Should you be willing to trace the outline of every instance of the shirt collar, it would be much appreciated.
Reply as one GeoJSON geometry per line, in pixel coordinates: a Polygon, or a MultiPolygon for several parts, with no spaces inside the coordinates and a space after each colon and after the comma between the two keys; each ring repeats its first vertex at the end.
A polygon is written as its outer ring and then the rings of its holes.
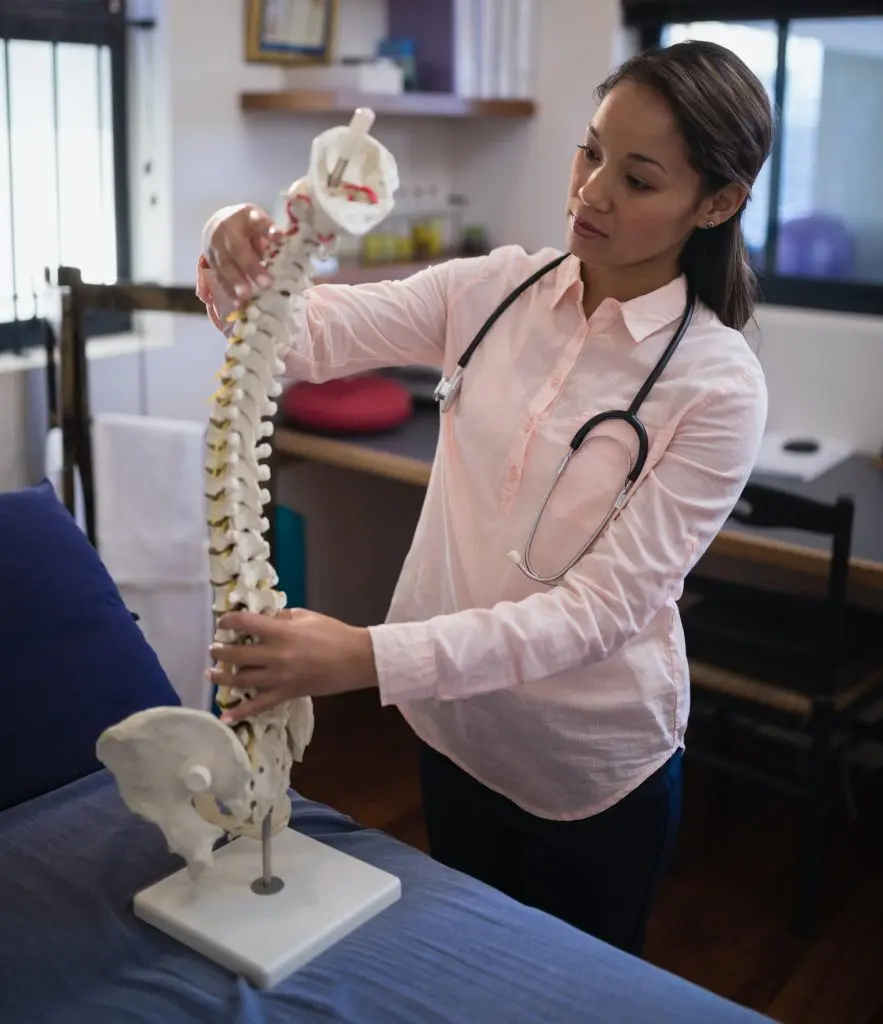
{"type": "Polygon", "coordinates": [[[681,275],[662,287],[620,305],[621,314],[628,331],[636,342],[641,342],[659,330],[668,326],[683,315],[687,297],[686,280],[685,276],[681,275]]]}
{"type": "MultiPolygon", "coordinates": [[[[687,296],[685,275],[681,275],[662,287],[624,303],[614,299],[606,299],[595,315],[609,315],[608,311],[618,313],[633,340],[638,343],[677,320],[683,315],[687,296]]],[[[553,306],[557,304],[573,291],[577,302],[582,291],[579,260],[573,257],[564,260],[556,272],[553,306]]]]}
{"type": "Polygon", "coordinates": [[[581,291],[580,261],[569,254],[555,270],[553,301],[553,306],[557,306],[571,290],[581,291]]]}

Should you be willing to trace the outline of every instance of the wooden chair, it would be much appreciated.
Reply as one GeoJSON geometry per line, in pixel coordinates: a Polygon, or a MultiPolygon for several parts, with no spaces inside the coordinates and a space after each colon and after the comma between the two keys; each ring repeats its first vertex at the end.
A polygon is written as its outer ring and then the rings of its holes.
{"type": "Polygon", "coordinates": [[[803,935],[812,932],[826,844],[834,769],[847,747],[863,730],[858,717],[880,693],[883,682],[883,639],[879,634],[882,617],[847,606],[854,505],[848,496],[827,504],[764,486],[748,484],[732,518],[746,526],[806,532],[831,537],[829,570],[824,594],[820,597],[791,596],[747,585],[691,577],[688,582],[683,618],[691,676],[693,716],[710,710],[717,724],[719,742],[712,751],[687,741],[687,756],[712,764],[722,771],[770,784],[805,801],[805,814],[797,908],[797,928],[803,935]],[[733,758],[727,739],[737,719],[795,729],[809,747],[807,770],[800,784],[772,775],[733,758]]]}

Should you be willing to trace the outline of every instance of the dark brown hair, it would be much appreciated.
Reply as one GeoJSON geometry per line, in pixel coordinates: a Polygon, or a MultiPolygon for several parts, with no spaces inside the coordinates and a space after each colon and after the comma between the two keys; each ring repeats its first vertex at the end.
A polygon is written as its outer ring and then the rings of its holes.
{"type": "MultiPolygon", "coordinates": [[[[621,65],[596,89],[599,102],[618,84],[627,80],[653,89],[667,101],[678,124],[692,163],[702,177],[704,195],[735,182],[750,190],[770,152],[775,122],[767,93],[755,74],[732,51],[711,42],[690,41],[638,54],[621,65]]],[[[724,324],[741,331],[752,317],[757,291],[757,280],[750,265],[741,225],[744,207],[717,228],[694,230],[681,253],[681,269],[701,300],[714,311],[724,324]]]]}

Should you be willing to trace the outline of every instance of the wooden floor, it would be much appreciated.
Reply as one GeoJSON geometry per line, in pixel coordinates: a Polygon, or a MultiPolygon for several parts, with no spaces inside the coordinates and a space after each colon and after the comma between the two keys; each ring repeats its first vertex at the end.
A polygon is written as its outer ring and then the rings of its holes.
{"type": "MultiPolygon", "coordinates": [[[[800,808],[769,791],[748,783],[736,783],[729,808],[721,806],[707,769],[686,761],[684,820],[675,861],[655,910],[646,947],[647,960],[785,1024],[883,1024],[883,811],[879,789],[857,794],[858,819],[839,816],[827,874],[822,921],[817,938],[801,941],[789,929],[800,808]]],[[[394,709],[380,709],[373,694],[355,694],[318,703],[316,732],[305,761],[292,775],[297,792],[347,813],[366,826],[379,828],[418,848],[426,849],[412,734],[394,709]]]]}

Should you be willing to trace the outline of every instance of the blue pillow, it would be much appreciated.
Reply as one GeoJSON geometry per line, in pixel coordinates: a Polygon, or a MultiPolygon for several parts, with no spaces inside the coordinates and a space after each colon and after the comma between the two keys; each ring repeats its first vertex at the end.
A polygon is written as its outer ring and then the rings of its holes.
{"type": "Polygon", "coordinates": [[[0,809],[21,803],[102,768],[95,755],[95,744],[102,730],[135,712],[153,706],[181,704],[177,694],[92,545],[57,496],[49,480],[37,486],[0,495],[0,809]]]}

